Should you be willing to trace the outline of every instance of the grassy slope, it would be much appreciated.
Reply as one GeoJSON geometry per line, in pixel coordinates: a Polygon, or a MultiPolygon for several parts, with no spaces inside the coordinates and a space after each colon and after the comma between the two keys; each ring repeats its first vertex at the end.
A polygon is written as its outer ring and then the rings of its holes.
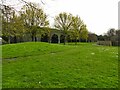
{"type": "Polygon", "coordinates": [[[38,88],[39,87],[44,88],[48,88],[63,87],[61,88],[69,87],[73,87],[86,88],[84,87],[91,88],[103,88],[107,87],[112,88],[118,87],[118,58],[117,51],[118,53],[117,47],[98,46],[93,44],[90,44],[82,43],[78,45],[62,45],[43,43],[35,42],[28,43],[14,44],[8,45],[4,45],[2,46],[3,56],[3,88],[7,88],[8,87],[12,88],[16,87],[18,88],[23,87],[27,87],[31,88],[34,87],[38,88]]]}

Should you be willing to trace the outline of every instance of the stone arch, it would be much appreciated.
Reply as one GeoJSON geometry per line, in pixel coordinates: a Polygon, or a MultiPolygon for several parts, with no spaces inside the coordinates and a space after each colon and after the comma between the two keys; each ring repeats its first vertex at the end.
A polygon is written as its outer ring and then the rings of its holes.
{"type": "Polygon", "coordinates": [[[60,37],[60,43],[64,43],[65,36],[61,34],[60,37]]]}
{"type": "Polygon", "coordinates": [[[58,36],[56,38],[59,40],[56,40],[56,43],[59,43],[63,42],[62,37],[64,35],[63,31],[55,29],[51,29],[50,31],[50,35],[49,40],[50,43],[54,41],[52,40],[53,38],[54,33],[56,35],[58,36]],[[61,35],[62,35],[62,36],[61,37],[61,35]],[[59,42],[57,42],[57,41],[58,41],[59,42]]]}
{"type": "Polygon", "coordinates": [[[53,34],[51,37],[51,42],[54,43],[58,43],[59,42],[59,38],[57,34],[53,34]]]}
{"type": "Polygon", "coordinates": [[[72,42],[71,36],[69,34],[67,37],[68,42],[72,42]]]}
{"type": "Polygon", "coordinates": [[[44,42],[48,42],[48,34],[46,33],[44,34],[42,34],[41,37],[41,41],[44,42]]]}

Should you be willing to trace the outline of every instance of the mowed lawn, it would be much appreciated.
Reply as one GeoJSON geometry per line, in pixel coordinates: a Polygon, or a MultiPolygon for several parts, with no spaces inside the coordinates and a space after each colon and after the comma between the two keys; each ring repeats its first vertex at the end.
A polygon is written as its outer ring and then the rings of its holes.
{"type": "Polygon", "coordinates": [[[78,43],[78,45],[70,44],[65,45],[59,44],[53,44],[38,42],[29,42],[25,43],[22,43],[6,45],[2,45],[2,70],[3,88],[117,88],[118,86],[118,49],[117,47],[107,46],[99,46],[94,43],[78,43]]]}

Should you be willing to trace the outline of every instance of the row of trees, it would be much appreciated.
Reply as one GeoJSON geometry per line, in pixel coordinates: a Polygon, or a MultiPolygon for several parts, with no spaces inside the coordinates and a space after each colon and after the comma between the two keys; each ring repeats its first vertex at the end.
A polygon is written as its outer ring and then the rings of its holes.
{"type": "Polygon", "coordinates": [[[65,13],[60,13],[59,15],[55,17],[55,27],[58,29],[63,31],[65,39],[64,37],[64,44],[65,44],[67,40],[67,36],[71,37],[70,38],[75,40],[75,44],[77,44],[77,40],[81,40],[79,39],[83,38],[87,40],[88,36],[88,31],[85,24],[83,22],[79,16],[73,16],[72,14],[68,14],[64,12],[65,13]]]}
{"type": "MultiPolygon", "coordinates": [[[[37,37],[42,38],[40,37],[46,33],[48,33],[47,34],[50,40],[50,31],[49,22],[47,18],[47,16],[44,12],[42,8],[37,4],[33,3],[30,2],[23,6],[19,12],[16,12],[15,9],[7,5],[0,5],[3,7],[1,8],[2,14],[2,27],[3,29],[2,34],[2,38],[9,42],[10,44],[11,42],[11,37],[14,38],[14,41],[17,42],[17,38],[24,39],[23,37],[27,34],[29,34],[32,39],[32,41],[37,41],[37,37]],[[45,28],[46,29],[41,29],[41,28],[45,28]]],[[[71,14],[63,12],[56,16],[54,20],[55,20],[54,27],[59,30],[62,30],[64,35],[64,45],[67,41],[67,40],[68,35],[70,39],[74,39],[76,44],[77,44],[77,40],[80,40],[82,38],[86,40],[87,40],[88,36],[88,31],[86,26],[79,16],[74,16],[71,14]]]]}
{"type": "Polygon", "coordinates": [[[20,9],[22,10],[16,13],[16,12],[13,7],[12,9],[10,6],[3,5],[2,12],[3,16],[2,14],[2,24],[3,30],[2,35],[3,37],[7,37],[8,39],[9,44],[10,42],[10,37],[14,37],[14,39],[18,38],[22,38],[25,34],[29,34],[31,37],[33,42],[35,40],[37,36],[41,34],[41,31],[39,27],[44,27],[49,25],[49,23],[47,19],[47,16],[39,6],[36,5],[38,4],[29,3],[29,5],[24,5],[22,9],[20,9]]]}
{"type": "Polygon", "coordinates": [[[120,30],[116,30],[113,28],[109,29],[104,35],[99,35],[98,38],[99,41],[118,41],[120,33],[120,30]]]}
{"type": "Polygon", "coordinates": [[[99,41],[111,41],[112,43],[112,45],[118,46],[119,43],[118,43],[120,40],[120,36],[119,38],[120,34],[120,30],[116,30],[113,28],[109,29],[104,35],[99,35],[98,38],[99,41]]]}

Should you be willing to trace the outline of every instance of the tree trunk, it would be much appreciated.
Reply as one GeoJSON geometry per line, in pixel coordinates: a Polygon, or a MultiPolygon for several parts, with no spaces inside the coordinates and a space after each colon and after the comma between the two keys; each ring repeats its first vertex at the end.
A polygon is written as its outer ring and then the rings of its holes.
{"type": "Polygon", "coordinates": [[[87,38],[86,41],[87,43],[87,38]]]}
{"type": "Polygon", "coordinates": [[[79,33],[79,37],[77,38],[79,38],[79,42],[81,42],[81,37],[79,33]]]}
{"type": "Polygon", "coordinates": [[[35,36],[34,40],[35,38],[35,42],[37,42],[37,37],[35,36]]]}
{"type": "Polygon", "coordinates": [[[20,42],[24,42],[23,37],[24,36],[20,37],[20,42]]]}
{"type": "Polygon", "coordinates": [[[40,37],[40,43],[41,41],[41,35],[40,37]]]}
{"type": "Polygon", "coordinates": [[[32,36],[32,41],[34,41],[34,36],[32,36]]]}
{"type": "Polygon", "coordinates": [[[10,34],[8,37],[8,42],[10,45],[10,34]]]}
{"type": "Polygon", "coordinates": [[[81,42],[81,38],[79,38],[79,42],[81,42]]]}
{"type": "Polygon", "coordinates": [[[48,39],[48,43],[51,43],[51,37],[49,35],[48,39]]]}
{"type": "Polygon", "coordinates": [[[66,34],[64,40],[64,46],[66,44],[67,40],[66,34]]]}
{"type": "Polygon", "coordinates": [[[17,38],[18,37],[14,36],[14,43],[17,43],[17,38]]]}
{"type": "Polygon", "coordinates": [[[77,45],[77,38],[75,38],[75,45],[77,45]]]}

